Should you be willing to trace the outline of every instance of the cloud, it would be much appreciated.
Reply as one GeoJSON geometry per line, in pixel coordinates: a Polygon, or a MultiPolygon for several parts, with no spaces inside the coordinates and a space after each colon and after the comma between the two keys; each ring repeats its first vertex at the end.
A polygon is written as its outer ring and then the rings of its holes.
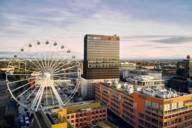
{"type": "Polygon", "coordinates": [[[21,47],[24,44],[33,40],[54,40],[65,43],[74,51],[83,55],[83,38],[86,33],[113,35],[116,34],[120,36],[121,52],[121,57],[129,58],[130,57],[159,57],[169,55],[171,56],[178,52],[181,55],[189,54],[190,50],[186,49],[192,46],[186,38],[191,36],[191,21],[192,19],[190,5],[188,1],[184,2],[177,0],[166,1],[148,0],[145,1],[141,0],[123,0],[120,2],[117,0],[108,0],[104,1],[100,0],[56,0],[37,0],[29,1],[11,0],[11,2],[7,1],[0,2],[0,23],[1,27],[0,32],[0,41],[1,45],[0,50],[14,50],[21,47]],[[171,47],[174,44],[179,46],[183,45],[183,48],[173,47],[172,51],[168,51],[165,47],[171,47]],[[181,37],[185,37],[185,41],[181,39],[181,37]],[[174,8],[169,8],[174,6],[174,8]]]}
{"type": "Polygon", "coordinates": [[[175,46],[176,45],[172,46],[173,45],[169,46],[155,46],[152,48],[159,49],[167,49],[165,50],[170,49],[181,48],[185,48],[185,46],[179,46],[181,45],[175,46]]]}
{"type": "Polygon", "coordinates": [[[139,35],[125,36],[125,35],[121,37],[121,40],[125,41],[128,40],[149,40],[162,38],[173,37],[175,36],[173,35],[139,35]]]}
{"type": "Polygon", "coordinates": [[[167,37],[162,39],[156,40],[152,40],[152,42],[156,42],[166,44],[177,44],[175,45],[180,44],[182,44],[192,42],[192,37],[186,36],[174,36],[172,37],[167,37]]]}
{"type": "Polygon", "coordinates": [[[131,36],[124,36],[120,39],[124,41],[135,40],[143,40],[152,42],[156,42],[164,44],[181,44],[188,43],[192,41],[192,36],[178,35],[135,35],[131,36]]]}
{"type": "MultiPolygon", "coordinates": [[[[94,1],[90,2],[87,0],[80,1],[76,0],[69,1],[65,0],[50,1],[48,0],[25,2],[16,0],[11,2],[5,1],[1,1],[0,8],[0,25],[2,26],[3,30],[1,28],[0,32],[3,33],[4,31],[6,36],[6,31],[12,31],[12,34],[8,36],[16,36],[17,36],[21,29],[24,33],[33,33],[31,32],[35,30],[37,31],[40,29],[48,29],[49,31],[55,29],[59,29],[72,25],[77,22],[81,21],[82,19],[91,17],[96,11],[95,8],[99,2],[99,0],[92,0],[94,1]],[[15,32],[15,35],[14,34],[13,32],[15,32]]],[[[65,31],[64,28],[63,31],[65,31]]]]}
{"type": "Polygon", "coordinates": [[[191,25],[192,15],[192,1],[188,0],[183,1],[181,0],[148,0],[142,1],[144,0],[123,0],[120,2],[117,0],[110,0],[108,1],[106,0],[107,5],[114,10],[120,11],[125,13],[129,13],[131,17],[131,18],[146,21],[154,21],[162,23],[162,22],[165,23],[181,25],[191,25]],[[184,17],[186,18],[181,18],[184,17]]]}

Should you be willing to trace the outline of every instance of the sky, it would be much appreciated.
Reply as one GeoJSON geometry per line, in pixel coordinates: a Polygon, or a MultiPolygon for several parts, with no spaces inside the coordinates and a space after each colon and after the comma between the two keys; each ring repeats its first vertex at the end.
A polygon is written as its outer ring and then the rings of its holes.
{"type": "Polygon", "coordinates": [[[15,51],[31,41],[38,40],[53,40],[61,43],[65,45],[77,54],[81,58],[83,58],[83,39],[85,34],[95,34],[116,35],[120,36],[120,54],[121,58],[136,59],[165,58],[185,58],[186,55],[192,55],[192,1],[190,0],[112,0],[0,0],[0,52],[11,51],[15,51]]]}

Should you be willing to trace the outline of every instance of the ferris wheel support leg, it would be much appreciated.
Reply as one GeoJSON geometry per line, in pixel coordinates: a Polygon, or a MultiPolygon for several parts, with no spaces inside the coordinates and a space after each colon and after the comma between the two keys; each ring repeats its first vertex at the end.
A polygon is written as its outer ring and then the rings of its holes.
{"type": "Polygon", "coordinates": [[[63,102],[56,89],[54,86],[51,86],[53,92],[59,104],[59,107],[62,107],[63,106],[63,102]]]}
{"type": "Polygon", "coordinates": [[[43,95],[45,87],[43,85],[42,90],[39,97],[38,102],[35,109],[37,111],[41,102],[43,95]]]}
{"type": "Polygon", "coordinates": [[[36,106],[39,98],[41,94],[42,88],[43,87],[40,87],[33,101],[32,102],[31,109],[34,110],[35,110],[35,106],[36,106]]]}
{"type": "Polygon", "coordinates": [[[55,104],[54,101],[53,92],[51,88],[50,90],[52,101],[52,105],[55,104]]]}

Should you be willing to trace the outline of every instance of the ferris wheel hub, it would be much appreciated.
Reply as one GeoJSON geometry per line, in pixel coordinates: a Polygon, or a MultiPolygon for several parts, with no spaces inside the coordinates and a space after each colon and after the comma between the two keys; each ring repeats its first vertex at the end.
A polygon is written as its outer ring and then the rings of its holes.
{"type": "Polygon", "coordinates": [[[51,79],[51,73],[47,72],[44,72],[43,75],[44,79],[51,79]]]}

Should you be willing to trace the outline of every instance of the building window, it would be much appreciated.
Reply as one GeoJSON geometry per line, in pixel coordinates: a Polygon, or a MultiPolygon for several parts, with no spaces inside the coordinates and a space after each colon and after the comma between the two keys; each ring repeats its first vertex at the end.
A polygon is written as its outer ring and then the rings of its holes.
{"type": "Polygon", "coordinates": [[[171,110],[171,105],[169,104],[165,104],[164,107],[164,111],[168,111],[171,110]]]}
{"type": "Polygon", "coordinates": [[[171,105],[171,109],[177,109],[177,103],[172,103],[171,105]]]}

